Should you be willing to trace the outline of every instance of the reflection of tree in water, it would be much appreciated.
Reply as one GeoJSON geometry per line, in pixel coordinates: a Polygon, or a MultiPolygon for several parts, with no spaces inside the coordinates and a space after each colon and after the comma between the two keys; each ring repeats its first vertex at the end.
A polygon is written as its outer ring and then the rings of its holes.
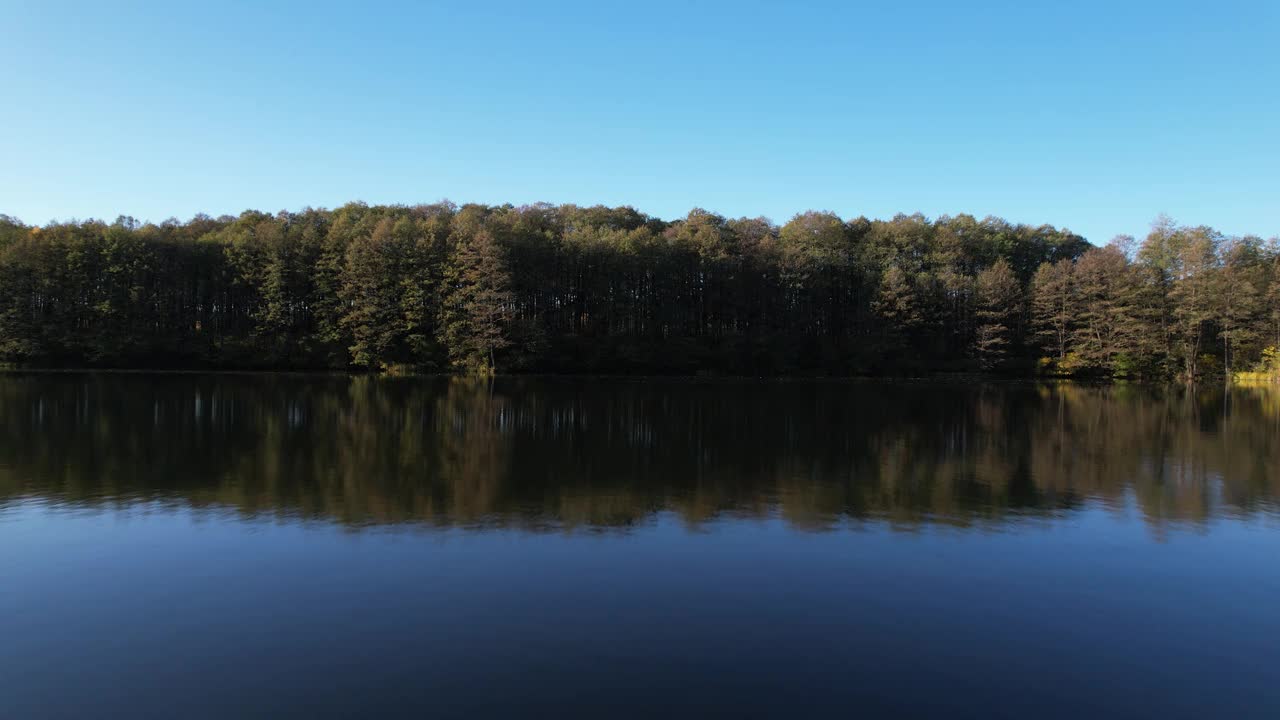
{"type": "Polygon", "coordinates": [[[151,501],[362,524],[404,523],[513,525],[528,528],[625,527],[669,510],[694,525],[726,517],[778,515],[797,527],[827,528],[852,519],[882,519],[899,526],[992,524],[1071,511],[1089,502],[1115,508],[1136,506],[1149,522],[1204,521],[1217,514],[1274,511],[1280,494],[1280,394],[1263,387],[1191,394],[1126,386],[965,386],[937,383],[700,383],[511,379],[384,379],[368,377],[67,375],[8,375],[0,378],[0,498],[36,497],[99,506],[151,501]]]}

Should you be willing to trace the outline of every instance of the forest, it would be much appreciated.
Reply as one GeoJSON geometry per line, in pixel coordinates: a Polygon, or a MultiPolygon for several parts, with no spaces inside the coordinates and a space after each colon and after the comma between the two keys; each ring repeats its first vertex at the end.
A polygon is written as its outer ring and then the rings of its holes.
{"type": "Polygon", "coordinates": [[[930,219],[919,214],[876,220],[805,211],[779,227],[765,218],[727,218],[697,208],[676,222],[657,219],[630,208],[441,204],[343,207],[142,224],[129,217],[30,226],[0,214],[0,359],[11,367],[80,367],[370,370],[397,373],[572,373],[773,376],[912,375],[949,372],[1187,381],[1280,375],[1280,241],[1234,236],[1158,218],[1142,241],[1123,235],[1100,247],[1067,230],[958,215],[930,219]]]}

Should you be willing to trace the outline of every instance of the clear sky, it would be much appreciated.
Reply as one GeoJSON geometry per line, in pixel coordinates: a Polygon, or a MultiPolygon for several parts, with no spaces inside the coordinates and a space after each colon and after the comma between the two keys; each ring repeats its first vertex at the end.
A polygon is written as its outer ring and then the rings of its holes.
{"type": "Polygon", "coordinates": [[[1099,243],[1118,233],[1142,234],[1161,211],[1186,224],[1210,224],[1228,233],[1280,234],[1280,2],[1083,2],[658,2],[148,3],[0,0],[0,211],[31,222],[128,214],[143,219],[333,206],[357,199],[373,203],[454,202],[624,204],[670,219],[698,206],[731,216],[763,214],[779,222],[806,208],[883,218],[901,212],[996,214],[1015,221],[1064,225],[1099,243]]]}

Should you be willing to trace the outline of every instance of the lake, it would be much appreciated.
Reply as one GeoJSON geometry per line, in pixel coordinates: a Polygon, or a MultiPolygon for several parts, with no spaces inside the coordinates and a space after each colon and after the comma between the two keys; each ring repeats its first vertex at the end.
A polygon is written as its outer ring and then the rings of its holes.
{"type": "Polygon", "coordinates": [[[0,718],[11,718],[788,716],[1280,718],[1280,391],[1263,388],[1224,391],[966,382],[710,381],[502,378],[493,382],[326,375],[0,374],[0,718]]]}

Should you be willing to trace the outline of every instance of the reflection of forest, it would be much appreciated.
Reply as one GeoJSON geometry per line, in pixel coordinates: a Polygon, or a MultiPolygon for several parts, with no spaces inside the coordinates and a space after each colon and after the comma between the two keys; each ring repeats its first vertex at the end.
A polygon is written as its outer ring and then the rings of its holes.
{"type": "Polygon", "coordinates": [[[545,527],[629,525],[667,509],[695,523],[721,516],[757,516],[776,512],[796,526],[820,528],[844,518],[874,518],[909,526],[922,523],[985,524],[1071,511],[1091,499],[1117,506],[1132,502],[1149,521],[1201,520],[1216,514],[1275,510],[1280,496],[1280,393],[1263,387],[1191,394],[1131,387],[812,382],[702,383],[513,379],[482,381],[279,376],[71,375],[0,376],[0,502],[30,496],[95,505],[157,500],[358,524],[411,522],[545,527]]]}

